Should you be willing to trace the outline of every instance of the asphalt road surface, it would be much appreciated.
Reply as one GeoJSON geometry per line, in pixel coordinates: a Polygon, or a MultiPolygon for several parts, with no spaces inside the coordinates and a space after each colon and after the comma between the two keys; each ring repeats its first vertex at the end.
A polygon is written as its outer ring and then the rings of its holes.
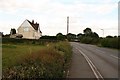
{"type": "Polygon", "coordinates": [[[118,58],[118,50],[105,48],[99,47],[98,47],[94,45],[83,44],[75,42],[71,42],[71,44],[73,48],[73,55],[72,59],[71,68],[70,67],[68,78],[97,78],[95,79],[100,78],[102,79],[107,78],[117,78],[119,77],[118,72],[118,61],[120,58],[118,58]]]}

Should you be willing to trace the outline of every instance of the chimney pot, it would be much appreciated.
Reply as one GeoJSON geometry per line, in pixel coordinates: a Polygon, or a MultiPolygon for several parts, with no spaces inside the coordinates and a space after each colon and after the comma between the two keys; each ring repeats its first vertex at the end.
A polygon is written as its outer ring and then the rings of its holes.
{"type": "Polygon", "coordinates": [[[33,25],[34,24],[34,20],[32,20],[33,25]]]}

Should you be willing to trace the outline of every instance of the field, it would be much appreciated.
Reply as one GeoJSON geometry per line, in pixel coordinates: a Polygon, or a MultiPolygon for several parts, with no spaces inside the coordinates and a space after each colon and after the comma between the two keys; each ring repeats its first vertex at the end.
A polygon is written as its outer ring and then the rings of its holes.
{"type": "Polygon", "coordinates": [[[32,44],[26,44],[20,43],[22,44],[17,44],[9,43],[11,44],[5,43],[3,43],[2,46],[2,56],[3,74],[3,78],[8,78],[12,79],[17,78],[17,79],[22,78],[65,78],[67,74],[67,70],[69,67],[71,59],[72,54],[72,50],[70,44],[68,42],[64,41],[65,42],[46,42],[48,43],[44,45],[32,44]]]}
{"type": "Polygon", "coordinates": [[[9,67],[16,64],[18,60],[22,59],[22,56],[26,55],[24,54],[29,54],[39,50],[45,47],[45,46],[33,45],[29,45],[21,44],[23,45],[18,44],[20,45],[10,44],[3,44],[2,47],[2,52],[3,52],[2,56],[2,60],[3,68],[9,67]]]}

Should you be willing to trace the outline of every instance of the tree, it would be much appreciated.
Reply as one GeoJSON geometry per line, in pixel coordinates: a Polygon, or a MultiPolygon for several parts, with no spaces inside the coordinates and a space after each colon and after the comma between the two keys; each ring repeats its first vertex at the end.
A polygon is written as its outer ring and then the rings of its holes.
{"type": "Polygon", "coordinates": [[[58,40],[65,40],[65,37],[62,33],[58,33],[56,36],[58,40]]]}
{"type": "Polygon", "coordinates": [[[90,28],[86,28],[83,32],[85,33],[83,34],[88,34],[92,33],[92,30],[90,28]]]}
{"type": "Polygon", "coordinates": [[[99,38],[99,35],[95,32],[93,32],[91,36],[91,37],[95,38],[99,38]]]}
{"type": "Polygon", "coordinates": [[[91,32],[93,31],[89,28],[87,28],[83,31],[86,37],[99,38],[99,35],[95,32],[91,32]]]}
{"type": "Polygon", "coordinates": [[[7,38],[10,37],[10,34],[6,34],[6,35],[3,36],[7,38]]]}
{"type": "Polygon", "coordinates": [[[117,36],[114,36],[114,38],[117,38],[117,36]]]}
{"type": "Polygon", "coordinates": [[[84,34],[81,33],[77,34],[78,39],[80,37],[82,37],[82,35],[84,34]]]}
{"type": "Polygon", "coordinates": [[[68,33],[67,35],[67,39],[70,41],[74,40],[76,38],[76,34],[68,33]]]}
{"type": "Polygon", "coordinates": [[[113,38],[113,36],[109,36],[111,35],[107,36],[105,37],[107,38],[113,38]]]}
{"type": "Polygon", "coordinates": [[[4,36],[3,32],[0,32],[0,36],[3,37],[4,37],[4,36]]]}
{"type": "Polygon", "coordinates": [[[84,35],[82,33],[78,33],[80,34],[77,34],[77,37],[80,41],[84,35]]]}
{"type": "Polygon", "coordinates": [[[89,28],[85,28],[87,29],[83,30],[84,34],[83,33],[81,40],[80,38],[81,42],[89,44],[94,44],[98,43],[99,39],[99,35],[95,32],[91,32],[93,31],[89,28]]]}
{"type": "Polygon", "coordinates": [[[11,28],[10,34],[12,34],[10,35],[16,34],[16,29],[15,28],[11,28]]]}

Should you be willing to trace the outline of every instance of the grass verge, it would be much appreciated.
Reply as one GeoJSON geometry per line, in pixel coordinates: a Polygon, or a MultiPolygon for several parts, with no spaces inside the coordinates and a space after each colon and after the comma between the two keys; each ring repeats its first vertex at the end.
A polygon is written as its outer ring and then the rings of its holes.
{"type": "Polygon", "coordinates": [[[72,50],[70,44],[67,42],[58,42],[56,43],[48,43],[46,46],[42,47],[38,45],[30,45],[32,46],[24,45],[25,46],[19,45],[3,45],[3,67],[4,65],[3,72],[3,79],[7,78],[14,79],[33,78],[42,78],[46,79],[51,78],[65,78],[67,73],[67,70],[69,67],[72,54],[72,50]],[[30,49],[28,48],[30,47],[30,49]],[[6,50],[7,48],[7,52],[6,50]]]}

